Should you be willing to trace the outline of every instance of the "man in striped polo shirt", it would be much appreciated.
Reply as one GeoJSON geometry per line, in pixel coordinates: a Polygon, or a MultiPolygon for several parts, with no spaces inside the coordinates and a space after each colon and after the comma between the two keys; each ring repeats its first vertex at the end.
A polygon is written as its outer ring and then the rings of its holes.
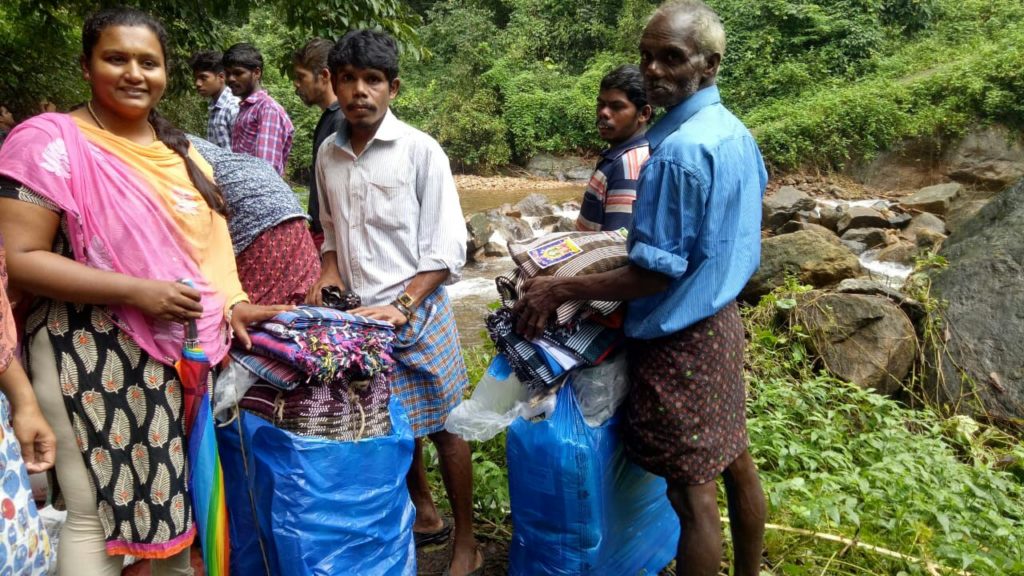
{"type": "Polygon", "coordinates": [[[640,168],[649,156],[649,148],[645,133],[653,113],[647,100],[640,71],[636,65],[624,65],[608,73],[602,80],[597,101],[597,125],[601,139],[609,144],[609,148],[601,153],[601,158],[587,185],[576,225],[582,231],[607,231],[630,227],[640,168]]]}

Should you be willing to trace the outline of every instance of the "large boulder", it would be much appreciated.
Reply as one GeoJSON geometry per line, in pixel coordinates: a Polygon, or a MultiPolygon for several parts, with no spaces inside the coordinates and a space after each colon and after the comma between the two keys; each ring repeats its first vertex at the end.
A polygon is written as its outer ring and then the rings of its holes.
{"type": "Polygon", "coordinates": [[[492,244],[501,244],[513,240],[519,240],[528,239],[534,237],[534,231],[527,222],[521,219],[507,216],[498,209],[493,209],[485,212],[474,213],[466,219],[467,233],[467,253],[471,261],[479,256],[507,256],[507,250],[502,254],[496,254],[501,251],[492,244]]]}
{"type": "Polygon", "coordinates": [[[778,231],[779,234],[786,234],[802,230],[807,230],[816,233],[829,242],[838,245],[840,244],[840,239],[833,231],[818,224],[809,222],[795,221],[786,222],[778,231]]]}
{"type": "Polygon", "coordinates": [[[1024,176],[1024,143],[1018,134],[1000,126],[993,126],[970,132],[947,156],[947,174],[953,179],[995,189],[1001,189],[1011,185],[1024,176]]]}
{"type": "Polygon", "coordinates": [[[766,239],[762,242],[761,263],[741,294],[741,298],[747,301],[754,301],[774,288],[784,284],[787,275],[794,275],[803,283],[818,287],[830,286],[844,279],[857,276],[862,271],[857,257],[846,248],[833,243],[812,230],[803,230],[766,239]]]}
{"type": "Polygon", "coordinates": [[[555,209],[550,203],[547,197],[541,194],[534,193],[527,196],[521,200],[513,208],[524,216],[536,217],[540,217],[554,214],[555,209]]]}
{"type": "Polygon", "coordinates": [[[887,297],[858,294],[842,294],[813,291],[800,296],[793,319],[807,330],[813,350],[821,357],[826,368],[838,378],[887,394],[896,392],[913,363],[917,349],[917,339],[913,324],[900,308],[887,297]]]}
{"type": "Polygon", "coordinates": [[[928,358],[941,358],[941,363],[931,371],[930,392],[940,399],[1001,421],[1024,424],[1024,233],[1024,180],[998,195],[973,218],[954,231],[945,242],[940,254],[948,260],[948,267],[933,274],[932,294],[949,304],[943,313],[945,326],[940,343],[942,350],[928,352],[928,358]]]}
{"type": "Polygon", "coordinates": [[[879,211],[873,208],[858,206],[853,206],[844,212],[837,223],[837,231],[840,235],[852,228],[885,228],[890,226],[889,219],[879,211]]]}
{"type": "Polygon", "coordinates": [[[903,208],[940,215],[946,215],[951,205],[962,191],[963,187],[960,183],[946,183],[923,188],[913,194],[902,199],[900,203],[903,208]]]}
{"type": "Polygon", "coordinates": [[[762,204],[762,228],[771,230],[775,230],[794,218],[801,212],[813,211],[816,207],[816,201],[804,192],[791,186],[782,186],[773,195],[765,197],[762,204]]]}
{"type": "Polygon", "coordinates": [[[594,169],[594,162],[581,157],[569,156],[560,157],[545,153],[540,153],[529,160],[526,167],[527,171],[531,174],[538,177],[563,181],[571,181],[582,182],[589,179],[594,169]]]}

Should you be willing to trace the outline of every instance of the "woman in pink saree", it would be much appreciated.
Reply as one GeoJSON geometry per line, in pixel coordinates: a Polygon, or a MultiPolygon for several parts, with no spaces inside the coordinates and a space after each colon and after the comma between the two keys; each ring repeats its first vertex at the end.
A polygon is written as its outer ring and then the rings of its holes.
{"type": "Polygon", "coordinates": [[[173,365],[181,356],[184,321],[196,320],[202,345],[214,363],[226,355],[232,332],[247,346],[247,324],[266,319],[285,307],[253,307],[239,284],[224,214],[225,204],[204,160],[191,148],[183,133],[155,112],[166,86],[166,35],[160,23],[141,11],[121,8],[101,11],[87,19],[83,31],[82,72],[93,93],[87,105],[67,114],[42,114],[13,129],[0,153],[0,231],[6,239],[11,286],[35,296],[23,336],[28,368],[40,405],[57,436],[56,472],[70,514],[59,541],[58,568],[60,574],[118,575],[126,554],[154,560],[153,574],[191,574],[187,553],[196,533],[186,487],[187,465],[183,443],[181,385],[173,365]],[[177,281],[189,277],[195,289],[177,281]]]}

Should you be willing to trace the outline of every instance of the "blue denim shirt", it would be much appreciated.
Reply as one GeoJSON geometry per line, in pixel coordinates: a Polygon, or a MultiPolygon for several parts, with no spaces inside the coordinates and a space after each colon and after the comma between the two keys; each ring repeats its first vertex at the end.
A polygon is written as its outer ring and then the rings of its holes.
{"type": "Polygon", "coordinates": [[[628,243],[630,263],[663,274],[672,280],[668,288],[659,294],[630,301],[625,324],[627,337],[649,339],[670,335],[714,314],[734,300],[759,265],[761,204],[768,177],[759,149],[747,128],[721,104],[718,88],[713,86],[700,90],[673,108],[647,133],[652,154],[641,172],[633,224],[628,243]]]}

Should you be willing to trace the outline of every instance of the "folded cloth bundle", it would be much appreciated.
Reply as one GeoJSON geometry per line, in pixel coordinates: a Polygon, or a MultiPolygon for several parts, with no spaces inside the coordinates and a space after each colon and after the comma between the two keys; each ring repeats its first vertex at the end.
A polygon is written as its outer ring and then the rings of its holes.
{"type": "Polygon", "coordinates": [[[239,402],[240,407],[269,421],[277,427],[299,435],[349,441],[385,436],[391,433],[391,422],[388,406],[390,398],[390,384],[386,375],[379,374],[369,381],[354,382],[343,376],[331,384],[313,383],[287,391],[265,383],[254,384],[239,402]]]}
{"type": "Polygon", "coordinates": [[[368,379],[390,370],[393,364],[391,356],[394,329],[386,323],[328,308],[316,307],[300,307],[295,310],[281,313],[250,332],[253,353],[283,362],[297,368],[316,381],[331,382],[343,373],[355,380],[368,379]]]}
{"type": "MultiPolygon", "coordinates": [[[[624,230],[609,232],[574,232],[550,234],[536,239],[508,242],[509,251],[517,267],[514,271],[496,279],[497,289],[504,305],[510,306],[518,299],[522,286],[528,279],[539,276],[570,277],[599,273],[628,265],[628,254],[626,246],[626,234],[624,230]]],[[[564,302],[556,311],[556,321],[559,325],[568,323],[581,312],[587,312],[608,315],[618,308],[622,302],[614,301],[577,301],[564,302]]]]}
{"type": "Polygon", "coordinates": [[[289,391],[310,380],[309,376],[290,365],[275,359],[239,350],[234,348],[230,353],[232,360],[236,362],[263,381],[285,391],[289,391]]]}
{"type": "MultiPolygon", "coordinates": [[[[520,381],[535,393],[544,392],[556,383],[564,372],[550,362],[549,357],[541,347],[530,342],[515,332],[515,316],[510,308],[502,307],[488,316],[486,322],[489,335],[499,351],[505,354],[520,381]]],[[[540,338],[546,343],[579,360],[582,366],[593,366],[601,363],[623,340],[623,332],[586,319],[578,319],[563,326],[550,327],[545,330],[540,338]]]]}

